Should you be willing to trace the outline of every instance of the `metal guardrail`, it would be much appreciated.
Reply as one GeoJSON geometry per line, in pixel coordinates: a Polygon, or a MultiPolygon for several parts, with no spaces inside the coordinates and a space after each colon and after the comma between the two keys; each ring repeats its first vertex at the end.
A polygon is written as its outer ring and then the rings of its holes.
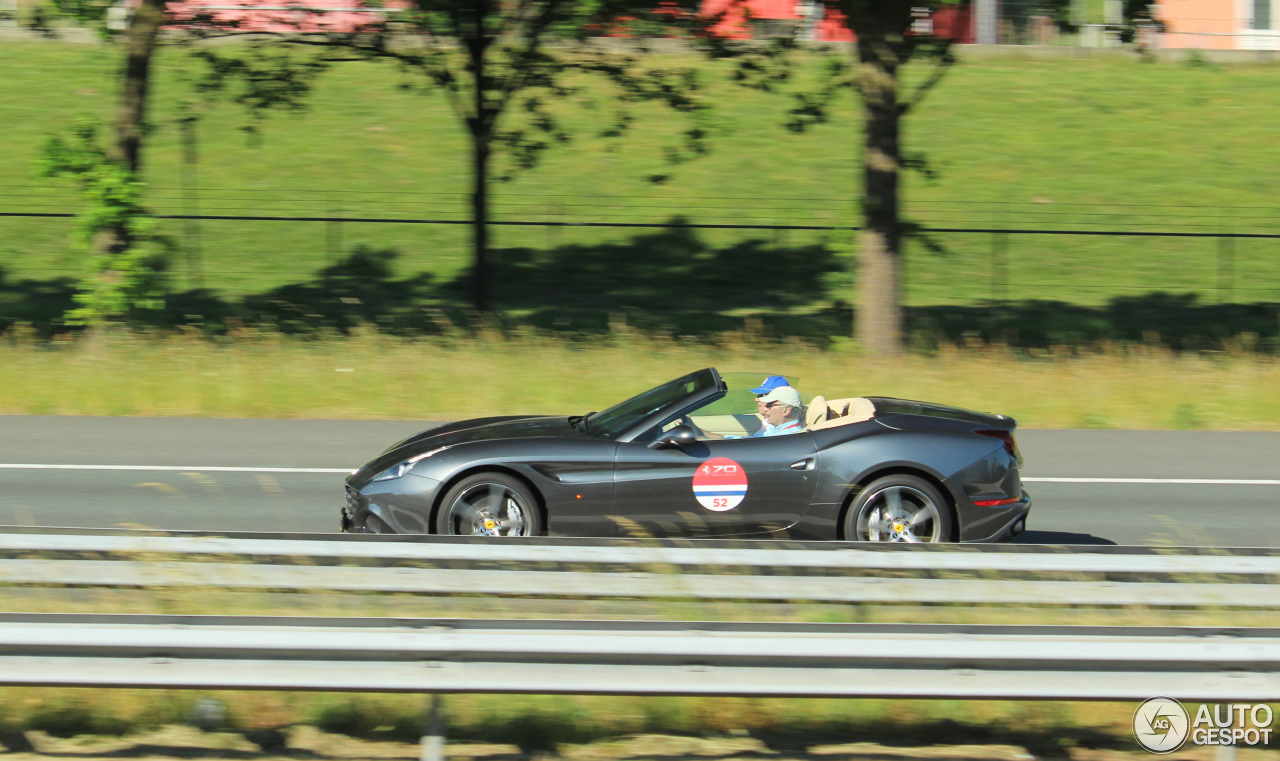
{"type": "Polygon", "coordinates": [[[261,617],[30,615],[0,614],[0,685],[429,692],[755,696],[760,697],[869,697],[1128,700],[1168,694],[1203,701],[1266,701],[1280,698],[1280,629],[841,624],[394,619],[324,619],[261,617]]]}
{"type": "Polygon", "coordinates": [[[289,556],[313,560],[329,558],[394,561],[403,560],[552,563],[622,564],[780,568],[972,570],[1030,573],[1059,571],[1070,572],[1280,575],[1280,548],[1147,547],[1143,546],[1084,545],[1062,546],[993,544],[905,545],[841,542],[766,540],[598,540],[537,538],[515,541],[412,535],[363,535],[227,532],[168,531],[0,526],[0,554],[43,552],[110,553],[171,553],[185,555],[289,556]]]}
{"type": "MultiPolygon", "coordinates": [[[[1137,700],[1163,694],[1204,701],[1271,701],[1280,699],[1280,628],[1036,626],[949,624],[867,624],[186,616],[0,613],[0,685],[419,692],[431,694],[422,759],[444,761],[440,694],[460,692],[502,693],[991,699],[1137,700]]],[[[308,535],[218,535],[186,532],[0,528],[0,583],[55,587],[238,588],[533,597],[637,598],[806,602],[1184,606],[1280,608],[1280,549],[983,546],[907,546],[817,542],[527,540],[506,542],[463,538],[308,535]],[[932,578],[939,573],[972,578],[932,578]]]]}
{"type": "Polygon", "coordinates": [[[132,534],[125,532],[88,534],[0,533],[0,583],[47,587],[218,588],[543,598],[631,599],[818,603],[1023,604],[1046,606],[1112,606],[1280,608],[1280,550],[1155,550],[1143,548],[971,546],[921,547],[824,542],[623,541],[541,540],[510,542],[437,537],[352,537],[279,535],[258,537],[132,534]]]}
{"type": "Polygon", "coordinates": [[[1117,606],[1280,608],[1280,586],[1269,584],[1177,583],[1002,580],[911,579],[878,577],[756,576],[626,572],[369,568],[335,566],[257,566],[252,564],[49,560],[0,560],[0,583],[93,587],[228,588],[529,597],[718,600],[823,603],[1010,604],[1117,606]]]}

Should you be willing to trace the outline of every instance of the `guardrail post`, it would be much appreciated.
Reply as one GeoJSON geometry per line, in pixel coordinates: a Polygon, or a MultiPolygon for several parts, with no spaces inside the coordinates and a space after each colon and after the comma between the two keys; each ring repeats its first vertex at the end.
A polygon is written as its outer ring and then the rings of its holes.
{"type": "Polygon", "coordinates": [[[442,698],[439,693],[433,693],[428,696],[428,708],[425,726],[425,732],[421,739],[420,757],[421,761],[445,761],[445,755],[444,751],[445,741],[442,716],[442,698]]]}

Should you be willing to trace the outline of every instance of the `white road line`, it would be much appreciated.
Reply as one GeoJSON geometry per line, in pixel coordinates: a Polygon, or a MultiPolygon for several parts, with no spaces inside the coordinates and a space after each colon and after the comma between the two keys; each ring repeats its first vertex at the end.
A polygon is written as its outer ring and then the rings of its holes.
{"type": "Polygon", "coordinates": [[[1021,481],[1029,483],[1103,484],[1143,484],[1166,485],[1229,485],[1252,486],[1275,486],[1280,485],[1280,480],[1272,479],[1202,479],[1180,478],[1112,478],[1066,477],[1058,478],[1043,477],[1039,478],[1031,477],[1024,477],[1021,481]]]}
{"type": "Polygon", "coordinates": [[[76,470],[99,471],[154,471],[205,472],[261,473],[330,474],[349,474],[352,469],[312,468],[199,466],[126,465],[83,465],[61,464],[0,464],[0,469],[20,470],[24,469],[39,470],[76,470]]]}
{"type": "MultiPolygon", "coordinates": [[[[217,472],[246,473],[338,474],[349,474],[352,469],[328,468],[244,467],[210,466],[117,465],[33,464],[0,464],[0,470],[24,470],[149,471],[217,472]]],[[[1192,485],[1266,486],[1280,486],[1280,479],[1213,479],[1165,478],[1043,477],[1025,477],[1021,480],[1026,483],[1103,484],[1192,485]]]]}

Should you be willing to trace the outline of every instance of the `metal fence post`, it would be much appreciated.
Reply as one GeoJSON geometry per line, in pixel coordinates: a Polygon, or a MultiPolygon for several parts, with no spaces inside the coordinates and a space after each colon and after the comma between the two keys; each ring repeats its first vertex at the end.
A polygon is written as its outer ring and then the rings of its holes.
{"type": "Polygon", "coordinates": [[[1001,231],[992,234],[991,277],[991,301],[1003,301],[1007,296],[1007,289],[1006,260],[1008,241],[1008,233],[1001,231]]]}
{"type": "Polygon", "coordinates": [[[342,236],[342,231],[340,218],[343,210],[339,207],[335,209],[331,209],[330,214],[331,219],[326,225],[326,264],[336,263],[341,258],[342,236]]]}
{"type": "Polygon", "coordinates": [[[425,732],[421,739],[421,761],[444,761],[445,757],[444,749],[445,740],[442,717],[442,696],[438,693],[433,693],[428,696],[428,709],[426,721],[425,732]]]}
{"type": "Polygon", "coordinates": [[[976,44],[989,45],[997,44],[998,6],[996,0],[975,0],[974,7],[975,31],[976,44]]]}
{"type": "Polygon", "coordinates": [[[1233,292],[1234,288],[1233,238],[1228,236],[1220,236],[1218,240],[1218,303],[1224,304],[1234,300],[1233,292]]]}
{"type": "Polygon", "coordinates": [[[183,203],[185,219],[183,225],[184,248],[186,256],[188,288],[197,289],[202,288],[202,266],[201,235],[199,220],[198,192],[196,126],[197,116],[188,108],[180,119],[183,150],[182,168],[180,175],[183,193],[183,203]]]}

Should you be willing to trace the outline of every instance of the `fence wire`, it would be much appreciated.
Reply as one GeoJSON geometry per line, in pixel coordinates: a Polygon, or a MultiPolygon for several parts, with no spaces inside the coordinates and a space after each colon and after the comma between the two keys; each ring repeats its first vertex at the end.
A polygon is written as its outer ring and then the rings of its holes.
{"type": "MultiPolygon", "coordinates": [[[[1220,302],[1280,301],[1280,257],[1274,256],[1280,233],[1280,208],[1264,206],[1219,207],[1167,204],[1103,204],[967,199],[905,203],[902,214],[909,230],[905,262],[909,302],[962,303],[976,299],[1064,298],[1090,301],[1142,292],[1186,292],[1220,302]]],[[[243,293],[262,285],[295,282],[343,259],[358,245],[396,253],[400,268],[451,277],[467,267],[471,199],[459,193],[312,189],[293,191],[150,186],[148,201],[180,252],[175,271],[186,276],[187,284],[243,293]]],[[[782,258],[820,247],[840,253],[843,272],[832,273],[827,284],[834,293],[852,282],[853,248],[859,221],[856,199],[831,197],[687,196],[657,193],[645,196],[494,192],[491,201],[495,253],[620,246],[618,254],[643,256],[646,248],[675,246],[721,248],[764,242],[782,258]]],[[[80,203],[72,188],[34,184],[0,186],[0,224],[9,229],[0,240],[0,265],[12,277],[70,278],[79,272],[78,259],[69,253],[69,238],[80,203]]]]}

